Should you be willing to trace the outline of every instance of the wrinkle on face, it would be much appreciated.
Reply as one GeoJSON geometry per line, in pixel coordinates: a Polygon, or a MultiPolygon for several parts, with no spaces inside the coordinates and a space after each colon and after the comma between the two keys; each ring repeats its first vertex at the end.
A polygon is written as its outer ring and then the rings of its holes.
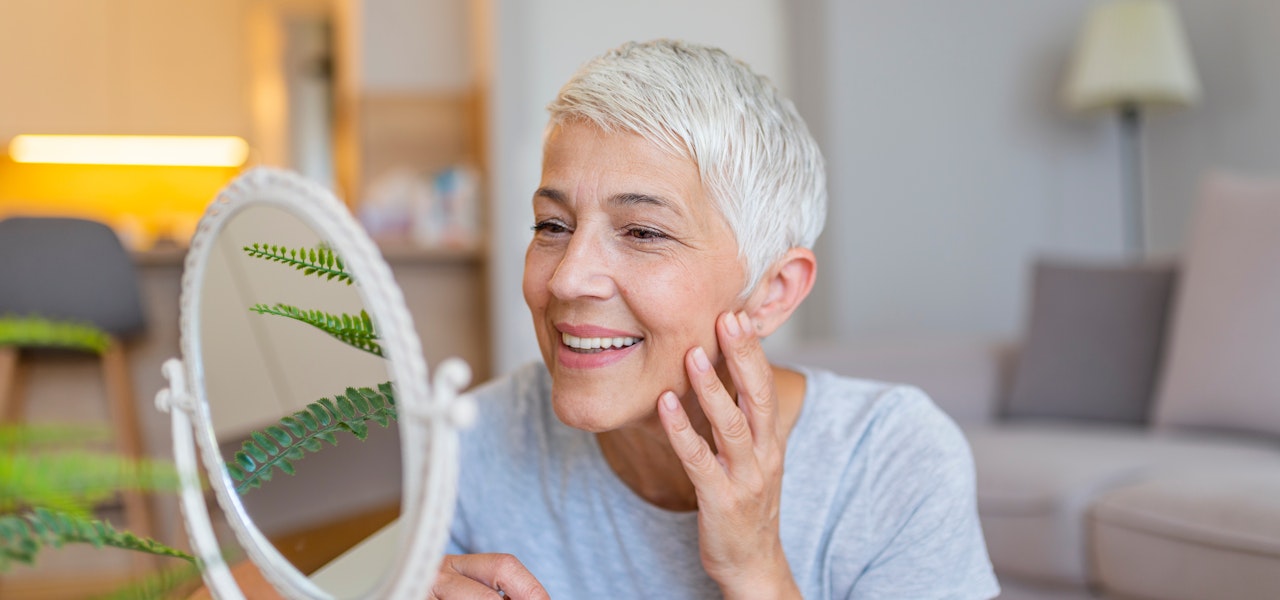
{"type": "Polygon", "coordinates": [[[745,272],[732,231],[711,202],[694,162],[653,145],[636,134],[603,131],[589,124],[573,123],[555,127],[546,138],[541,186],[533,196],[535,223],[553,222],[557,226],[536,232],[526,254],[524,293],[532,313],[543,357],[552,375],[556,412],[566,423],[596,432],[645,422],[656,425],[656,399],[665,389],[690,397],[690,387],[683,366],[684,353],[697,344],[705,348],[713,362],[720,360],[714,327],[719,313],[740,308],[745,272]],[[641,346],[618,364],[589,371],[560,368],[556,358],[562,347],[556,323],[591,324],[641,335],[641,346]],[[662,238],[640,239],[645,229],[662,233],[662,238]]]}

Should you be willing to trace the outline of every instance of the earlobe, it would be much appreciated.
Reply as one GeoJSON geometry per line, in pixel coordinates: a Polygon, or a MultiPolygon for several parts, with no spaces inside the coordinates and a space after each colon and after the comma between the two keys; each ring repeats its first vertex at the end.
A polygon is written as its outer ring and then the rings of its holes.
{"type": "Polygon", "coordinates": [[[778,329],[785,322],[811,291],[816,277],[816,258],[812,251],[806,248],[792,248],[770,267],[747,306],[748,312],[757,326],[756,334],[761,337],[768,336],[778,329]]]}

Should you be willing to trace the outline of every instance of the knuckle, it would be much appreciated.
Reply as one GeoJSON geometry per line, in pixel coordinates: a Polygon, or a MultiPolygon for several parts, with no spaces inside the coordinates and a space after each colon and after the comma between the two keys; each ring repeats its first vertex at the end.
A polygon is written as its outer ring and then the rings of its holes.
{"type": "Polygon", "coordinates": [[[750,427],[741,411],[734,411],[725,423],[722,429],[722,434],[728,439],[732,441],[739,441],[751,438],[751,432],[750,427]]]}
{"type": "Polygon", "coordinates": [[[498,573],[506,575],[523,570],[523,565],[514,555],[502,553],[494,555],[494,564],[498,573]]]}
{"type": "Polygon", "coordinates": [[[773,391],[773,386],[771,378],[766,378],[765,380],[757,383],[751,390],[751,399],[758,405],[764,405],[770,402],[774,396],[773,391]]]}
{"type": "Polygon", "coordinates": [[[714,461],[714,457],[708,445],[699,438],[691,443],[686,447],[686,454],[688,457],[688,462],[693,465],[700,468],[708,468],[714,461]]]}

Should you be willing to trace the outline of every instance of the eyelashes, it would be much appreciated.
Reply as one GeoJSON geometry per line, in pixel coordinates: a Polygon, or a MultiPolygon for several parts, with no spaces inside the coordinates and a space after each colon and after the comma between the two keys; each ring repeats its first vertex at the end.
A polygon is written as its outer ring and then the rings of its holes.
{"type": "MultiPolygon", "coordinates": [[[[633,241],[642,242],[653,242],[672,239],[669,235],[662,231],[651,227],[635,225],[627,225],[619,229],[620,234],[633,241]]],[[[572,233],[572,229],[561,221],[553,219],[549,219],[535,223],[531,228],[536,234],[540,234],[557,236],[565,234],[572,233]]]]}

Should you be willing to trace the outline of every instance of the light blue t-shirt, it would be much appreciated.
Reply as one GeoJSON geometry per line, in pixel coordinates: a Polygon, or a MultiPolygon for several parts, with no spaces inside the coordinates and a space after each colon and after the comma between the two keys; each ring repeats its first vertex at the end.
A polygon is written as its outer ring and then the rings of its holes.
{"type": "MultiPolygon", "coordinates": [[[[787,442],[780,517],[781,540],[794,577],[805,599],[844,598],[908,600],[992,598],[999,592],[977,517],[973,461],[966,441],[954,423],[917,388],[844,378],[827,372],[800,369],[808,384],[801,412],[787,442]]],[[[462,434],[459,493],[448,553],[510,553],[520,560],[556,599],[640,598],[689,599],[720,598],[719,587],[706,575],[699,558],[696,512],[674,512],[655,507],[634,494],[608,466],[593,434],[563,425],[551,408],[549,374],[539,362],[475,390],[480,415],[474,428],[462,434]]]]}

